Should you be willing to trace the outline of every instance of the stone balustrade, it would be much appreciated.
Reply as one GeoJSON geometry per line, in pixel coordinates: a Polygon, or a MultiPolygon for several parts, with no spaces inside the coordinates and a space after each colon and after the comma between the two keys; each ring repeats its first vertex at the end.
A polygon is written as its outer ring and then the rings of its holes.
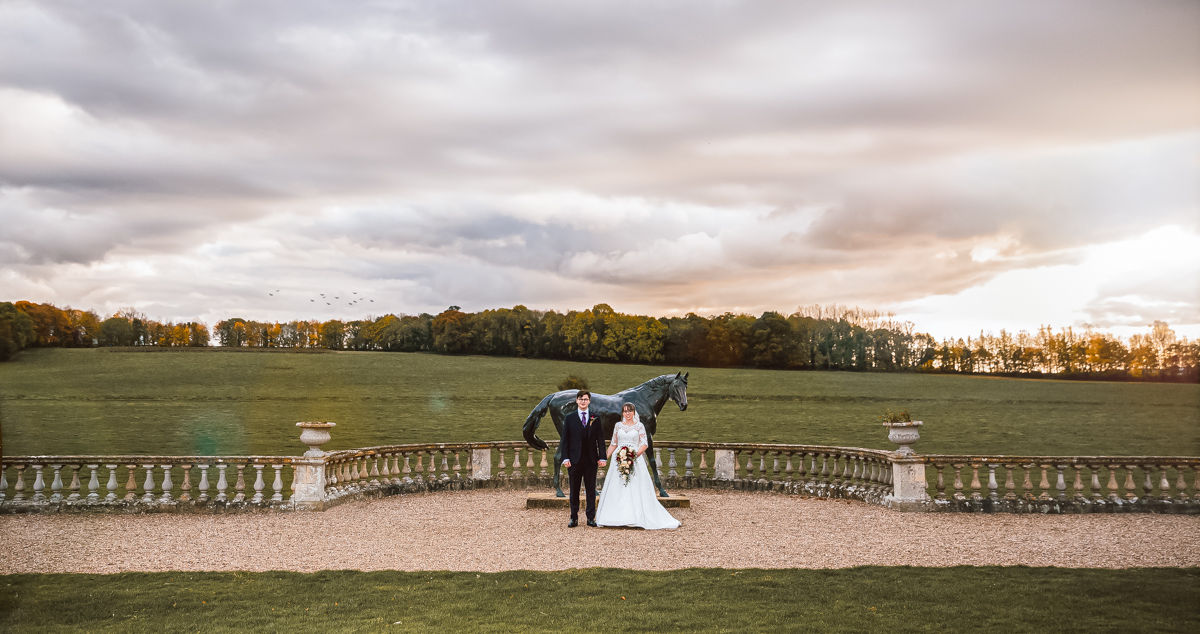
{"type": "MultiPolygon", "coordinates": [[[[332,423],[301,423],[303,441],[310,449],[302,456],[53,456],[5,457],[0,464],[0,512],[157,511],[319,510],[349,499],[408,493],[491,487],[533,489],[553,487],[555,441],[548,450],[537,450],[520,441],[412,444],[323,452],[332,423]]],[[[904,428],[901,451],[805,445],[655,441],[654,454],[660,478],[667,489],[720,488],[859,500],[905,511],[1011,512],[1153,512],[1200,513],[1200,457],[1056,457],[920,455],[911,450],[920,423],[892,424],[904,428]]],[[[566,487],[564,469],[558,486],[566,487]]]]}
{"type": "Polygon", "coordinates": [[[60,456],[4,457],[0,475],[0,509],[10,511],[79,510],[199,510],[230,507],[286,507],[285,493],[293,481],[293,458],[273,456],[111,456],[60,456]]]}
{"type": "Polygon", "coordinates": [[[1200,507],[1200,457],[1126,456],[1028,456],[926,455],[919,458],[929,467],[928,488],[934,510],[953,511],[1077,513],[1142,511],[1153,512],[1196,512],[1200,507]]]}

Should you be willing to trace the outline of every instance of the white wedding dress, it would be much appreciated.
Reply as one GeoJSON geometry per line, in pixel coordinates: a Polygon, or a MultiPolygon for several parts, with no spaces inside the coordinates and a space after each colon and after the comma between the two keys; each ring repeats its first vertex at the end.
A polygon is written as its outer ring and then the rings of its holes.
{"type": "MultiPolygon", "coordinates": [[[[680,524],[658,501],[645,456],[639,456],[634,463],[634,467],[627,484],[621,475],[615,461],[616,448],[608,462],[606,474],[599,497],[596,521],[599,526],[628,526],[649,529],[676,529],[680,524]]],[[[614,447],[629,447],[635,452],[642,446],[647,444],[645,428],[639,421],[631,426],[619,421],[615,427],[611,443],[614,447]]]]}

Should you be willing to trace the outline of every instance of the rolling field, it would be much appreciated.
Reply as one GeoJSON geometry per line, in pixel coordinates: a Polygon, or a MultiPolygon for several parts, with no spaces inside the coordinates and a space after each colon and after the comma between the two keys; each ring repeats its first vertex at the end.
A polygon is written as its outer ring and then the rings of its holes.
{"type": "MultiPolygon", "coordinates": [[[[926,423],[915,449],[928,453],[1168,455],[1200,454],[1200,385],[1100,383],[907,374],[871,374],[660,367],[402,353],[301,353],[206,350],[122,351],[103,349],[49,349],[28,351],[0,367],[0,411],[5,455],[71,454],[300,455],[296,420],[331,420],[339,423],[326,450],[399,443],[521,439],[521,424],[535,404],[570,373],[587,378],[594,392],[614,393],[666,372],[689,371],[689,409],[683,413],[669,402],[660,417],[658,438],[673,440],[800,443],[892,448],[876,418],[885,408],[905,408],[926,423]]],[[[548,416],[538,432],[545,439],[557,438],[548,416]]]]}

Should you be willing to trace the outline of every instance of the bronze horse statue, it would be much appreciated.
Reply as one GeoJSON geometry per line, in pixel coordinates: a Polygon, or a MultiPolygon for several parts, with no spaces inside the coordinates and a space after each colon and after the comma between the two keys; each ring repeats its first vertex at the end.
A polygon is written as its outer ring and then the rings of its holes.
{"type": "MultiPolygon", "coordinates": [[[[662,375],[613,395],[607,395],[592,393],[589,411],[600,420],[605,440],[611,438],[615,424],[621,420],[621,409],[623,404],[628,402],[633,404],[647,432],[647,448],[646,455],[654,482],[660,496],[667,497],[667,493],[661,484],[653,451],[653,436],[656,432],[657,417],[668,399],[674,401],[682,412],[687,408],[687,374],[662,375]]],[[[540,421],[548,411],[561,438],[562,432],[562,422],[565,416],[576,410],[575,396],[579,390],[571,389],[548,394],[531,412],[523,425],[523,436],[530,445],[539,450],[546,450],[548,445],[535,434],[540,421]]],[[[560,484],[560,472],[562,460],[561,442],[554,458],[554,482],[557,497],[565,497],[560,484]]]]}

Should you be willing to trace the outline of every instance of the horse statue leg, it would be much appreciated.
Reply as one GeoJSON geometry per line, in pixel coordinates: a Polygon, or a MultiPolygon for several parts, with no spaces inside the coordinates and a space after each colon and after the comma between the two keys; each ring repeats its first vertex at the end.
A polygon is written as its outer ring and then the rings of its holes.
{"type": "Polygon", "coordinates": [[[556,498],[561,498],[566,497],[561,486],[560,474],[562,459],[562,445],[561,441],[555,453],[553,473],[553,480],[555,491],[556,498]]]}
{"type": "Polygon", "coordinates": [[[659,497],[670,497],[661,484],[653,447],[653,440],[651,435],[647,432],[647,453],[649,465],[655,487],[658,491],[659,497]]]}

